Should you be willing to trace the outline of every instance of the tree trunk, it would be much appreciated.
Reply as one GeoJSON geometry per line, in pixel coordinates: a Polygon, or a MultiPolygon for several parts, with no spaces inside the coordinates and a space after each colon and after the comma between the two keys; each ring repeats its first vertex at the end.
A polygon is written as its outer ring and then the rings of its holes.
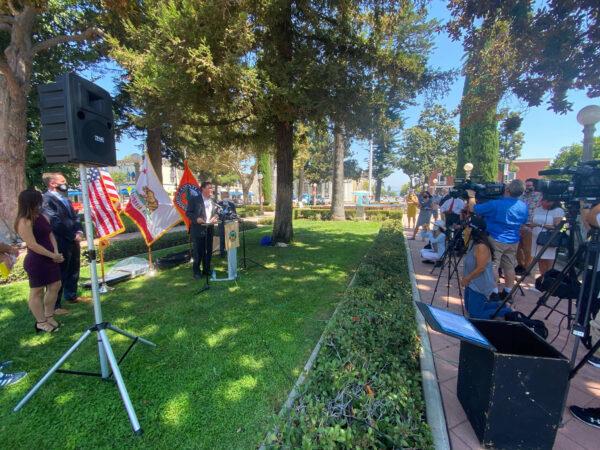
{"type": "Polygon", "coordinates": [[[147,129],[146,145],[148,156],[153,167],[160,182],[162,183],[162,164],[161,141],[161,126],[153,127],[147,129]]]}
{"type": "Polygon", "coordinates": [[[278,242],[289,243],[293,237],[292,214],[293,167],[293,124],[290,122],[275,120],[276,148],[277,178],[277,188],[275,217],[272,238],[274,242],[278,242]]]}
{"type": "Polygon", "coordinates": [[[36,15],[35,9],[29,6],[25,6],[22,11],[15,19],[10,36],[10,43],[3,52],[6,59],[6,64],[0,75],[0,173],[2,173],[0,180],[0,236],[14,236],[13,223],[16,217],[18,195],[25,187],[25,167],[27,147],[27,99],[30,89],[33,58],[31,37],[33,25],[36,15]]]}
{"type": "Polygon", "coordinates": [[[332,202],[331,211],[333,220],[345,220],[344,197],[344,163],[345,149],[343,132],[341,126],[337,122],[334,126],[334,155],[333,170],[332,193],[332,202]]]}
{"type": "Polygon", "coordinates": [[[299,170],[298,183],[298,190],[297,188],[298,196],[298,201],[299,203],[302,199],[304,192],[303,193],[304,181],[304,166],[302,165],[299,170]]]}
{"type": "Polygon", "coordinates": [[[0,236],[7,237],[14,237],[13,223],[16,217],[18,195],[25,187],[25,167],[27,140],[26,135],[26,100],[27,94],[23,92],[12,95],[8,92],[4,79],[0,78],[0,170],[3,174],[0,178],[0,230],[0,236]]]}
{"type": "Polygon", "coordinates": [[[375,192],[375,202],[380,202],[381,200],[381,193],[383,184],[383,180],[381,179],[376,179],[375,192]]]}

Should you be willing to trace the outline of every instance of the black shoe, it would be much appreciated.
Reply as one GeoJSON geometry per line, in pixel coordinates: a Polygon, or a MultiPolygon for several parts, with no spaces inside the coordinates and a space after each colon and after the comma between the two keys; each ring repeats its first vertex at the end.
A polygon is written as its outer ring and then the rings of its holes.
{"type": "Polygon", "coordinates": [[[199,273],[194,273],[193,278],[197,280],[202,278],[202,275],[199,273]]]}
{"type": "Polygon", "coordinates": [[[583,408],[576,406],[570,406],[569,409],[572,415],[577,419],[586,424],[596,428],[600,428],[600,408],[583,408]]]}
{"type": "Polygon", "coordinates": [[[500,302],[501,300],[500,295],[496,292],[492,292],[489,297],[489,301],[492,302],[500,302]]]}
{"type": "Polygon", "coordinates": [[[525,274],[526,272],[526,268],[520,265],[517,265],[515,268],[515,274],[521,276],[525,274]]]}

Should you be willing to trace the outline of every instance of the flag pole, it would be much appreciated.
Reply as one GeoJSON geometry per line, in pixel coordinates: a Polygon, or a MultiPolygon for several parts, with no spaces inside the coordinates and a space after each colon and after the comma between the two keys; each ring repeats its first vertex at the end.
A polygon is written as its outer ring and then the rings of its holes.
{"type": "Polygon", "coordinates": [[[104,239],[101,238],[98,245],[99,249],[100,266],[101,272],[102,285],[100,287],[99,292],[102,294],[107,293],[109,290],[106,284],[105,274],[104,257],[104,247],[108,245],[108,242],[104,239]]]}
{"type": "Polygon", "coordinates": [[[99,247],[101,272],[102,282],[104,285],[106,282],[105,276],[104,257],[104,244],[101,240],[99,247]]]}
{"type": "Polygon", "coordinates": [[[150,276],[154,276],[156,273],[153,263],[152,258],[152,252],[151,245],[148,245],[148,254],[149,270],[149,274],[150,276]]]}

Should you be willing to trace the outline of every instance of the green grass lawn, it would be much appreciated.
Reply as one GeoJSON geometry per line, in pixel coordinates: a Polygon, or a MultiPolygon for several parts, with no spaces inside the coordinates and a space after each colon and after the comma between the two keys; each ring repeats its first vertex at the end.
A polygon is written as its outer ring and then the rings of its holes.
{"type": "MultiPolygon", "coordinates": [[[[195,296],[199,284],[192,279],[189,264],[163,272],[152,278],[139,278],[116,286],[115,290],[102,298],[104,318],[119,327],[147,338],[159,345],[156,349],[137,344],[120,367],[144,432],[143,437],[134,437],[115,384],[94,378],[55,374],[19,413],[12,413],[12,408],[33,384],[93,321],[92,305],[73,305],[71,315],[58,318],[64,324],[56,334],[34,334],[32,317],[27,306],[27,283],[22,282],[0,287],[0,359],[13,359],[15,370],[27,370],[29,374],[24,381],[0,392],[0,448],[197,448],[252,449],[260,443],[303,366],[354,271],[379,228],[379,224],[366,222],[322,222],[296,221],[295,226],[295,244],[288,248],[259,247],[258,239],[270,232],[269,226],[247,232],[248,255],[266,265],[268,270],[257,267],[241,272],[238,282],[213,284],[210,291],[195,296]]],[[[96,339],[89,339],[73,356],[65,367],[78,370],[98,371],[96,339]]],[[[129,341],[121,336],[109,333],[117,358],[126,348],[129,341]]],[[[224,262],[216,258],[221,269],[225,268],[224,262]]]]}

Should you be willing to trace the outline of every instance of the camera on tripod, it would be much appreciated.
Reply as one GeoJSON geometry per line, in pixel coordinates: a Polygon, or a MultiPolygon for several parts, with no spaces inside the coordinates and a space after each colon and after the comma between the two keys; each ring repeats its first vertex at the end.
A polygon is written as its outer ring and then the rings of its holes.
{"type": "Polygon", "coordinates": [[[544,170],[538,172],[539,175],[567,175],[572,178],[569,180],[537,180],[536,190],[542,193],[545,199],[557,201],[600,200],[600,164],[600,160],[581,162],[578,166],[544,170]]]}
{"type": "Polygon", "coordinates": [[[454,188],[449,194],[455,198],[459,198],[468,199],[468,195],[467,191],[471,190],[475,192],[475,198],[479,203],[499,198],[503,196],[505,191],[505,183],[494,183],[490,182],[486,183],[479,183],[472,179],[464,179],[456,178],[454,188]]]}

